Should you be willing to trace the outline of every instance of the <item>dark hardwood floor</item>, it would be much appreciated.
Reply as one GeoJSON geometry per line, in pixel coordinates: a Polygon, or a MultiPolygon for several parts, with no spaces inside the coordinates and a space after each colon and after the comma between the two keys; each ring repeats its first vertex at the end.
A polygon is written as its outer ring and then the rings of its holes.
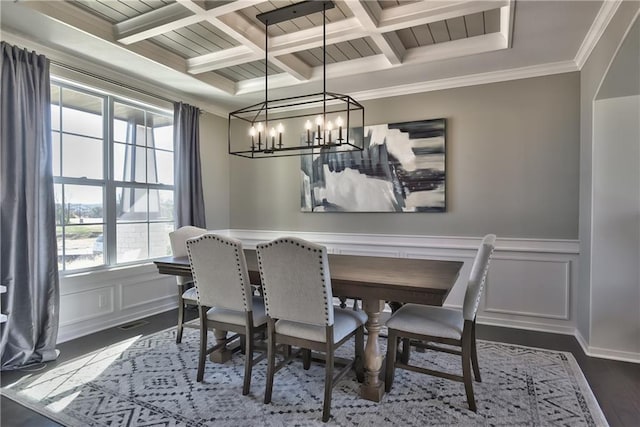
{"type": "MultiPolygon", "coordinates": [[[[640,423],[640,365],[636,364],[586,357],[576,339],[571,336],[482,325],[478,325],[478,338],[483,339],[570,352],[574,355],[586,377],[610,425],[624,427],[637,427],[640,423]]],[[[176,310],[145,318],[146,324],[127,330],[123,330],[116,327],[58,345],[61,354],[58,360],[47,365],[48,369],[109,344],[142,334],[146,335],[175,325],[177,314],[176,310]]],[[[44,427],[59,426],[59,424],[2,396],[0,404],[0,424],[4,427],[44,427]]],[[[3,385],[11,383],[30,372],[20,371],[2,373],[1,381],[3,385]]],[[[196,311],[188,310],[188,315],[193,319],[196,315],[196,311]]]]}

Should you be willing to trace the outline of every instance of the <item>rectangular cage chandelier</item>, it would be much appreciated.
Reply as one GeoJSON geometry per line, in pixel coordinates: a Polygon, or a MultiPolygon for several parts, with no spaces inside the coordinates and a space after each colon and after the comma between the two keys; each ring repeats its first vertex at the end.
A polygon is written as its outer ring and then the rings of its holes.
{"type": "Polygon", "coordinates": [[[350,151],[362,151],[364,147],[364,107],[350,96],[326,91],[326,10],[336,7],[333,1],[311,1],[301,2],[260,14],[255,17],[265,25],[265,92],[264,101],[229,113],[228,128],[228,140],[229,154],[250,158],[263,158],[293,156],[350,151]],[[319,12],[323,13],[323,92],[270,100],[268,96],[268,26],[319,12]]]}

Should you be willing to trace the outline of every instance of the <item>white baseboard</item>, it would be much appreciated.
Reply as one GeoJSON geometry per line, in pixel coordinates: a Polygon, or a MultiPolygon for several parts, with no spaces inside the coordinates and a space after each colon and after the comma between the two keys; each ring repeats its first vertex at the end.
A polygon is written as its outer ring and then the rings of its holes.
{"type": "Polygon", "coordinates": [[[565,326],[545,323],[510,319],[508,320],[483,316],[478,316],[476,321],[480,324],[485,325],[502,327],[518,329],[567,335],[574,335],[575,331],[575,328],[569,326],[565,326]]]}
{"type": "MultiPolygon", "coordinates": [[[[177,308],[177,301],[174,297],[171,302],[166,302],[163,304],[124,315],[111,316],[106,318],[90,322],[75,323],[64,327],[60,327],[57,342],[58,344],[97,332],[137,320],[150,316],[162,313],[177,308]]],[[[177,317],[176,322],[177,325],[177,317]]]]}
{"type": "Polygon", "coordinates": [[[590,345],[577,328],[574,334],[578,342],[587,356],[633,363],[640,363],[640,353],[621,351],[591,346],[590,345]]]}

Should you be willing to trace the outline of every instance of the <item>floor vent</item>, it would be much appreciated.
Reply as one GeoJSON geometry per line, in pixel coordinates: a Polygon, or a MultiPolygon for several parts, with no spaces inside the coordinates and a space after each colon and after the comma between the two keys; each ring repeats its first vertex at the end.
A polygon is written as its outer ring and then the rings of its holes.
{"type": "Polygon", "coordinates": [[[145,325],[149,323],[148,321],[140,320],[138,321],[137,321],[122,325],[118,327],[119,329],[124,330],[128,330],[139,327],[145,325]]]}

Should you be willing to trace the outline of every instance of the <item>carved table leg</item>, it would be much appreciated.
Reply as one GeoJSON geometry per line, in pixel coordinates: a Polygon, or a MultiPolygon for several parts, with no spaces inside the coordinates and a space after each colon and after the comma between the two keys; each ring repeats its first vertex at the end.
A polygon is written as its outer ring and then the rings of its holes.
{"type": "Polygon", "coordinates": [[[365,299],[363,302],[363,307],[368,317],[367,321],[365,325],[368,333],[364,354],[365,382],[361,385],[360,392],[362,398],[377,402],[381,400],[384,393],[384,382],[379,379],[380,372],[383,360],[383,355],[380,350],[378,339],[381,327],[380,320],[380,314],[384,307],[384,301],[365,299]]]}
{"type": "MultiPolygon", "coordinates": [[[[209,357],[212,362],[219,363],[224,363],[232,358],[232,350],[225,345],[223,347],[211,353],[209,357]]],[[[216,339],[216,344],[219,344],[225,341],[227,335],[227,331],[215,329],[214,331],[214,335],[216,339]]]]}

